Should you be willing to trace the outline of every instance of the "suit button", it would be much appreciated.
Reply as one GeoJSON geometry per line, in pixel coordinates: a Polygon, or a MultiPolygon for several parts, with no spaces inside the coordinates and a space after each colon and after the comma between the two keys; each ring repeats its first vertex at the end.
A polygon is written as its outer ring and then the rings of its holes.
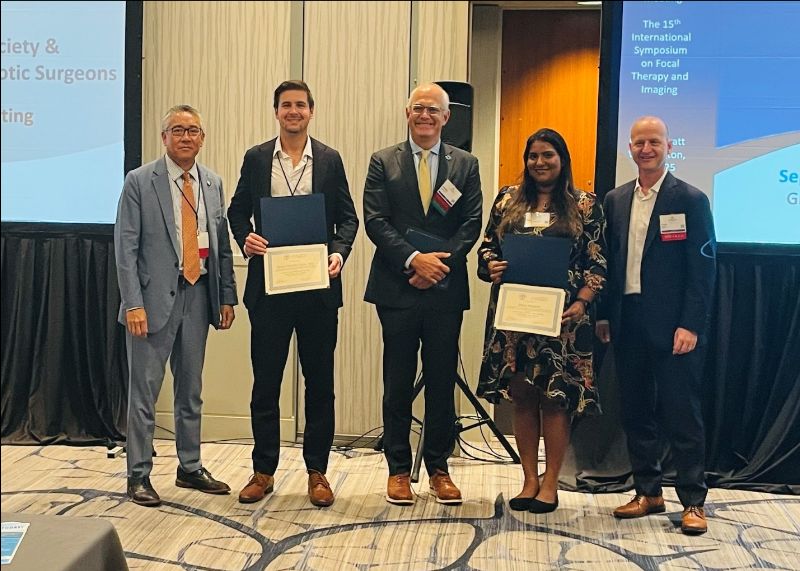
{"type": "Polygon", "coordinates": [[[175,291],[170,291],[170,295],[174,297],[175,295],[175,291]]]}

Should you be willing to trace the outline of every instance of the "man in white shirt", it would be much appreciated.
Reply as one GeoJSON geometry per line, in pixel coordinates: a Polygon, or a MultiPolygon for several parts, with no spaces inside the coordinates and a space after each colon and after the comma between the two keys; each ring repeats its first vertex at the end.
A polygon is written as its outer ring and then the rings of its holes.
{"type": "Polygon", "coordinates": [[[707,491],[704,472],[705,442],[701,405],[701,384],[705,341],[716,270],[716,243],[708,196],[668,172],[665,163],[671,147],[667,126],[660,118],[650,116],[639,119],[632,125],[629,148],[638,169],[638,178],[609,192],[604,203],[607,220],[606,239],[609,268],[607,285],[599,307],[597,333],[603,343],[613,339],[622,406],[622,421],[626,433],[636,493],[631,502],[613,511],[617,518],[632,518],[665,511],[661,488],[662,431],[672,449],[677,473],[675,488],[683,507],[682,532],[692,535],[707,531],[703,506],[707,491]]]}

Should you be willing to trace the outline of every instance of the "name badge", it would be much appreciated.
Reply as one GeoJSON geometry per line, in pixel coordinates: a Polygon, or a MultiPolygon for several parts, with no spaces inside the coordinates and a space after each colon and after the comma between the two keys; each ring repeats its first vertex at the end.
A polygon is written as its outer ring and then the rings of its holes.
{"type": "Polygon", "coordinates": [[[551,223],[551,214],[548,212],[529,212],[531,211],[525,213],[525,220],[524,225],[526,228],[531,227],[548,227],[551,223]]]}
{"type": "Polygon", "coordinates": [[[446,215],[452,207],[460,198],[462,194],[452,182],[448,178],[436,192],[433,197],[432,204],[437,211],[442,215],[446,215]]]}
{"type": "Polygon", "coordinates": [[[209,252],[209,236],[208,232],[199,232],[198,237],[199,257],[202,259],[208,258],[209,252]]]}
{"type": "Polygon", "coordinates": [[[684,213],[677,214],[661,215],[660,217],[660,232],[662,241],[674,241],[685,240],[687,236],[686,218],[684,213]]]}

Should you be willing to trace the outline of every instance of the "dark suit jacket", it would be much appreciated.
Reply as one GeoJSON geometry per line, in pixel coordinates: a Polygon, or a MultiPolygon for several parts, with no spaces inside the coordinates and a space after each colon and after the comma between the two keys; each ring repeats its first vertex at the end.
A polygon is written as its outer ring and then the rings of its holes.
{"type": "MultiPolygon", "coordinates": [[[[703,192],[668,173],[657,195],[649,225],[643,252],[641,268],[641,298],[647,321],[645,327],[651,343],[658,348],[671,349],[676,328],[681,327],[698,334],[698,343],[704,343],[711,309],[713,289],[716,272],[716,241],[708,197],[703,192]],[[687,239],[679,241],[662,241],[660,237],[660,215],[682,213],[686,215],[687,239]]],[[[600,305],[598,319],[609,319],[613,338],[618,338],[622,299],[624,292],[630,218],[635,180],[609,191],[604,203],[607,221],[606,236],[606,250],[609,266],[608,279],[600,305]]]]}
{"type": "MultiPolygon", "coordinates": [[[[355,238],[359,223],[351,197],[341,157],[337,151],[312,138],[311,143],[313,159],[312,182],[312,193],[324,193],[325,203],[329,254],[339,253],[346,262],[355,238]]],[[[262,236],[260,199],[271,195],[271,174],[276,138],[248,149],[244,157],[239,181],[228,211],[229,222],[234,237],[244,254],[244,242],[248,234],[254,231],[262,236]],[[252,216],[255,221],[255,231],[251,220],[252,216]]],[[[263,257],[254,255],[249,261],[247,281],[243,300],[246,307],[252,311],[260,297],[265,295],[263,257]]],[[[341,275],[331,281],[330,288],[322,292],[323,300],[328,307],[342,307],[341,275]]]]}
{"type": "Polygon", "coordinates": [[[434,194],[448,178],[463,195],[444,217],[432,205],[425,216],[419,193],[415,166],[410,145],[406,141],[374,153],[371,158],[364,191],[364,215],[366,232],[377,248],[373,259],[364,300],[383,307],[408,308],[423,300],[431,307],[452,310],[469,308],[469,294],[466,267],[466,256],[477,240],[481,231],[482,199],[478,162],[473,155],[444,143],[440,147],[438,171],[434,194]],[[443,262],[450,268],[449,285],[445,288],[417,289],[408,283],[409,276],[405,272],[405,262],[416,249],[405,240],[405,230],[410,227],[415,227],[448,240],[446,250],[452,255],[443,262]]]}

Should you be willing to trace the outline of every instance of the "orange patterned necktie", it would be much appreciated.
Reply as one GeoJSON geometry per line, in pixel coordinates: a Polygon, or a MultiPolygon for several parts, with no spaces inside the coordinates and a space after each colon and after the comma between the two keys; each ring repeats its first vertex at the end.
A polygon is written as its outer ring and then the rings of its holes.
{"type": "Polygon", "coordinates": [[[198,227],[197,215],[195,206],[194,195],[190,173],[187,171],[182,174],[184,182],[182,191],[183,197],[181,204],[183,260],[183,273],[184,279],[192,285],[196,283],[200,276],[200,262],[197,231],[198,227]]]}

